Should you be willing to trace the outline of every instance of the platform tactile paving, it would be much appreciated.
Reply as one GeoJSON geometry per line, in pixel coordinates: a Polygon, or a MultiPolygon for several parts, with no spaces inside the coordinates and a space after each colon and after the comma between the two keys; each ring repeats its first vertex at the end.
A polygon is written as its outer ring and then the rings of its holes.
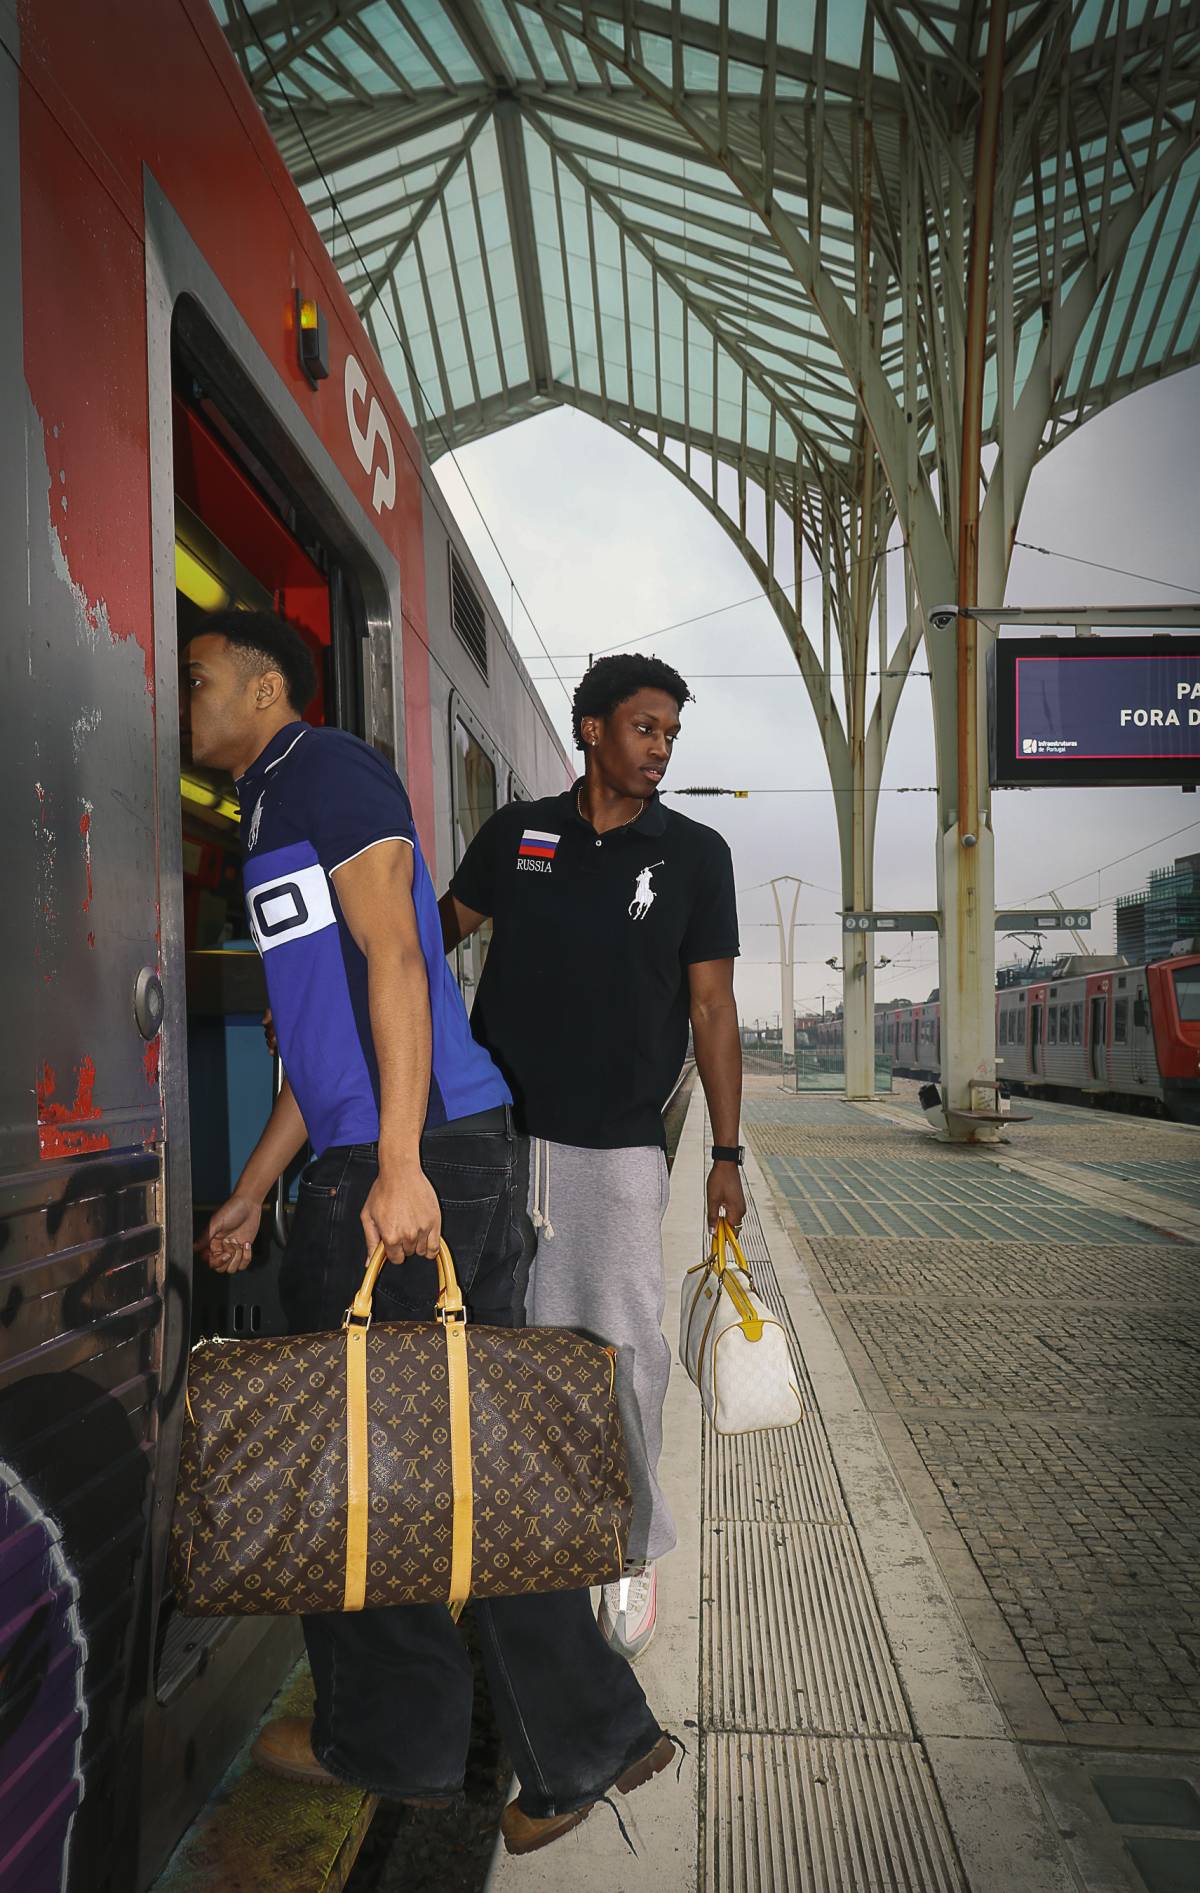
{"type": "Polygon", "coordinates": [[[702,1645],[701,1704],[706,1725],[720,1729],[862,1735],[911,1735],[911,1729],[879,1613],[853,1530],[849,1526],[771,1525],[708,1521],[705,1539],[701,1596],[709,1603],[702,1645]]]}
{"type": "Polygon", "coordinates": [[[1062,1194],[1041,1181],[982,1161],[941,1160],[938,1156],[922,1161],[915,1151],[909,1158],[765,1156],[765,1166],[784,1194],[801,1234],[817,1236],[903,1236],[948,1239],[994,1238],[1070,1242],[1150,1242],[1171,1240],[1164,1231],[1062,1194]]]}
{"type": "Polygon", "coordinates": [[[915,1739],[885,1629],[845,1502],[797,1338],[754,1204],[750,1199],[741,1235],[756,1294],[787,1330],[807,1412],[797,1426],[729,1439],[704,1431],[700,1719],[706,1798],[701,1867],[705,1893],[966,1893],[948,1829],[922,1752],[915,1739]]]}
{"type": "Polygon", "coordinates": [[[1200,1205],[1200,1150],[1195,1161],[1138,1160],[1103,1162],[1088,1161],[1084,1168],[1117,1181],[1128,1183],[1148,1194],[1157,1193],[1195,1204],[1200,1205]]]}
{"type": "Polygon", "coordinates": [[[703,1893],[865,1893],[966,1893],[966,1881],[959,1866],[924,1754],[914,1743],[881,1740],[832,1742],[773,1733],[768,1735],[714,1734],[703,1742],[705,1826],[701,1865],[703,1893]]]}
{"type": "Polygon", "coordinates": [[[711,1436],[706,1454],[706,1517],[718,1521],[845,1523],[849,1519],[824,1430],[810,1402],[802,1420],[793,1427],[734,1437],[711,1436]]]}

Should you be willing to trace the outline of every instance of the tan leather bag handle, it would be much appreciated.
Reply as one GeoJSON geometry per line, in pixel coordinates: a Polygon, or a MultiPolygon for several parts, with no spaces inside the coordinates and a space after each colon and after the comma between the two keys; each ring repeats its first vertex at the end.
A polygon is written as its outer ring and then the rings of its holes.
{"type": "MultiPolygon", "coordinates": [[[[374,1290],[387,1259],[386,1246],[380,1241],[369,1257],[362,1282],[346,1315],[344,1325],[349,1326],[352,1316],[355,1322],[370,1322],[374,1290]]],[[[437,1259],[439,1282],[437,1315],[449,1314],[454,1320],[463,1312],[463,1302],[451,1253],[444,1241],[439,1246],[437,1259]]]]}
{"type": "MultiPolygon", "coordinates": [[[[436,1313],[443,1326],[446,1341],[450,1416],[452,1488],[453,1499],[451,1564],[447,1603],[456,1621],[470,1592],[473,1536],[473,1504],[468,1363],[463,1299],[449,1247],[442,1241],[437,1257],[439,1284],[436,1313]]],[[[367,1335],[370,1325],[374,1290],[387,1257],[385,1246],[380,1242],[370,1256],[362,1282],[345,1317],[347,1416],[347,1551],[343,1609],[349,1611],[364,1608],[368,1541],[369,1480],[366,1369],[367,1335]]]]}

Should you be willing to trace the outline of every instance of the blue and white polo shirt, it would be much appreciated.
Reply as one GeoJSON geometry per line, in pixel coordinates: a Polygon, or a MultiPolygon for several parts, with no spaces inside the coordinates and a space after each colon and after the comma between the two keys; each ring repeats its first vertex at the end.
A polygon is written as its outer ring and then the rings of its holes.
{"type": "Polygon", "coordinates": [[[263,958],[268,995],[283,1064],[316,1154],[331,1146],[375,1142],[379,1135],[379,1077],[369,1020],[367,964],[342,915],[333,877],[338,869],[383,840],[400,840],[414,851],[413,898],[429,984],[432,1028],[432,1068],[426,1123],[427,1129],[511,1101],[511,1094],[488,1053],[473,1039],[460,991],[445,959],[437,904],[404,787],[390,765],[368,745],[344,731],[294,722],[281,729],[236,784],[242,816],[243,877],[250,931],[263,958]]]}

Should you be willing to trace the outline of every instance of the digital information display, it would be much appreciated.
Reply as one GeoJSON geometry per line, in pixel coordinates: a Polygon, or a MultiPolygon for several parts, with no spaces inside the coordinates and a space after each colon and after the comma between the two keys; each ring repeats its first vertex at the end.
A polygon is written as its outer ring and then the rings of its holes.
{"type": "Polygon", "coordinates": [[[1170,637],[998,639],[993,651],[989,678],[993,786],[1153,784],[1195,782],[1200,776],[1200,635],[1170,637]]]}

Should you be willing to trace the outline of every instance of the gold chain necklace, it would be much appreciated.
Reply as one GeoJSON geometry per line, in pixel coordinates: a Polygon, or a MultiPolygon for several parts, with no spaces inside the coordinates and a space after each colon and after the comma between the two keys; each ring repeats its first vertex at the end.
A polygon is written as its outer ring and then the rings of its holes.
{"type": "MultiPolygon", "coordinates": [[[[606,832],[615,834],[639,819],[645,811],[646,801],[644,797],[636,814],[612,830],[606,832]]],[[[581,805],[581,788],[576,792],[576,805],[579,818],[587,825],[592,825],[584,814],[581,805]]],[[[602,844],[603,837],[597,833],[596,840],[597,847],[602,844]]]]}

